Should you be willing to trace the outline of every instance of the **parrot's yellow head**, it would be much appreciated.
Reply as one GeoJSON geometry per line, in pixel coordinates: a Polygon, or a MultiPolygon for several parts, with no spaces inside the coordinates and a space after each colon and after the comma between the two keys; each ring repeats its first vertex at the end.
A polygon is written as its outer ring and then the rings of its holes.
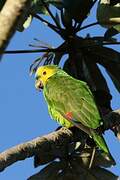
{"type": "Polygon", "coordinates": [[[35,76],[36,79],[35,84],[36,89],[40,90],[41,89],[44,87],[48,79],[55,74],[56,74],[59,69],[59,67],[55,65],[44,65],[46,66],[42,66],[37,69],[35,76]]]}

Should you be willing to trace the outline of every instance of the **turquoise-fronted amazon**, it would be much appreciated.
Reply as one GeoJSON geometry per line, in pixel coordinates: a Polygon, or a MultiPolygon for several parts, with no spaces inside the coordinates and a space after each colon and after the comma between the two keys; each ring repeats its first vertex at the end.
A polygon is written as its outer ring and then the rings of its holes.
{"type": "Polygon", "coordinates": [[[59,124],[68,128],[75,126],[79,128],[88,134],[89,134],[89,136],[93,138],[96,143],[97,146],[105,153],[110,155],[109,150],[102,135],[101,135],[97,132],[97,128],[99,128],[103,123],[100,116],[98,109],[94,100],[94,98],[87,84],[84,82],[76,79],[67,74],[67,73],[57,66],[53,65],[45,65],[47,66],[42,66],[37,69],[35,77],[36,77],[35,86],[38,90],[43,89],[43,93],[48,106],[48,109],[49,113],[53,119],[57,121],[59,124]]]}

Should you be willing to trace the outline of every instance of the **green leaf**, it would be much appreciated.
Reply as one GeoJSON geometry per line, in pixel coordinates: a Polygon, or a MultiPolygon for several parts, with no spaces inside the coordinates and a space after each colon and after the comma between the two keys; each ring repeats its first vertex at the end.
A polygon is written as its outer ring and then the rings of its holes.
{"type": "Polygon", "coordinates": [[[120,3],[120,0],[110,0],[110,5],[113,6],[117,4],[118,3],[120,3]]]}
{"type": "Polygon", "coordinates": [[[46,9],[41,2],[41,0],[32,0],[28,5],[23,11],[19,19],[17,24],[16,29],[21,32],[25,29],[29,27],[32,21],[33,17],[31,14],[35,14],[39,13],[42,14],[40,13],[47,15],[48,15],[48,13],[46,9]]]}
{"type": "MultiPolygon", "coordinates": [[[[38,14],[43,14],[48,15],[48,13],[46,9],[41,1],[42,0],[32,0],[31,7],[31,12],[36,13],[34,14],[40,13],[38,14]]],[[[49,7],[50,4],[53,5],[59,9],[62,9],[63,7],[63,5],[62,0],[44,0],[44,1],[49,7]]]]}
{"type": "Polygon", "coordinates": [[[57,22],[59,25],[60,26],[61,26],[60,23],[60,18],[58,13],[56,11],[55,16],[55,18],[57,22]]]}
{"type": "Polygon", "coordinates": [[[116,4],[112,6],[110,6],[110,2],[107,0],[100,0],[98,4],[97,11],[97,19],[101,26],[102,26],[109,29],[109,28],[114,27],[112,28],[116,29],[116,34],[120,32],[120,23],[119,25],[120,21],[120,3],[118,4],[116,4]]]}
{"type": "Polygon", "coordinates": [[[4,5],[6,1],[7,0],[3,0],[1,1],[0,2],[0,11],[4,5]]]}
{"type": "MultiPolygon", "coordinates": [[[[33,18],[32,14],[40,14],[49,15],[48,11],[46,9],[41,1],[42,0],[31,0],[31,2],[25,10],[24,8],[24,10],[18,21],[16,29],[21,32],[25,29],[29,27],[31,23],[33,18]]],[[[51,4],[55,6],[60,9],[61,7],[62,9],[62,0],[46,0],[43,2],[47,2],[46,3],[49,7],[49,4],[51,4]]]]}
{"type": "Polygon", "coordinates": [[[99,180],[97,179],[102,180],[118,180],[118,177],[111,172],[105,169],[98,167],[96,167],[90,170],[92,174],[96,177],[96,180],[99,180]]]}
{"type": "Polygon", "coordinates": [[[106,47],[98,46],[96,47],[92,47],[90,51],[91,54],[92,52],[93,56],[94,54],[96,58],[93,59],[97,62],[96,63],[102,64],[101,65],[110,73],[110,75],[112,78],[114,84],[119,91],[119,88],[118,88],[120,85],[120,53],[112,49],[106,47]]]}
{"type": "MultiPolygon", "coordinates": [[[[48,13],[46,9],[41,1],[42,0],[32,0],[31,4],[30,13],[38,14],[37,13],[39,14],[43,14],[48,15],[48,13]]],[[[48,0],[44,0],[44,3],[45,1],[48,6],[48,0]]]]}
{"type": "Polygon", "coordinates": [[[56,158],[54,154],[51,154],[47,152],[44,152],[44,156],[43,154],[42,158],[40,154],[35,155],[34,160],[34,166],[35,168],[41,165],[44,165],[52,161],[56,158]]]}
{"type": "Polygon", "coordinates": [[[99,57],[110,64],[112,62],[120,63],[120,53],[115,50],[111,48],[101,46],[98,46],[94,47],[90,47],[89,51],[89,55],[88,56],[91,54],[97,57],[93,59],[93,61],[98,62],[99,57]]]}
{"type": "Polygon", "coordinates": [[[62,8],[63,10],[63,0],[48,0],[48,2],[57,8],[61,10],[62,8]]]}
{"type": "Polygon", "coordinates": [[[28,27],[30,26],[28,25],[30,25],[32,21],[32,17],[29,12],[29,10],[31,5],[30,1],[24,9],[23,9],[22,13],[19,17],[16,27],[16,31],[17,30],[21,32],[28,27]]]}
{"type": "Polygon", "coordinates": [[[118,177],[109,171],[99,167],[95,167],[92,169],[85,168],[85,167],[80,165],[80,162],[72,159],[68,162],[69,161],[65,161],[55,162],[55,161],[51,163],[41,170],[41,171],[27,179],[30,180],[65,180],[100,180],[117,180],[118,178],[118,177]]]}
{"type": "Polygon", "coordinates": [[[23,13],[20,18],[17,24],[16,29],[17,30],[21,32],[25,29],[27,29],[30,25],[31,24],[33,17],[32,19],[32,15],[30,15],[23,13]]]}
{"type": "Polygon", "coordinates": [[[112,27],[110,28],[105,32],[104,36],[104,40],[108,40],[113,36],[119,33],[120,32],[116,30],[116,29],[112,27]]]}
{"type": "Polygon", "coordinates": [[[108,70],[107,72],[108,74],[113,82],[113,83],[118,91],[119,93],[120,91],[120,81],[117,80],[119,79],[116,79],[108,70]]]}
{"type": "Polygon", "coordinates": [[[91,57],[89,54],[89,56],[85,58],[84,62],[83,66],[84,64],[83,69],[84,75],[86,79],[86,80],[90,86],[93,91],[99,90],[103,90],[109,93],[109,89],[107,85],[107,83],[101,72],[98,67],[96,63],[93,62],[93,58],[95,58],[95,57],[91,55],[91,57]]]}
{"type": "Polygon", "coordinates": [[[111,109],[110,102],[111,102],[111,98],[110,91],[108,87],[107,83],[103,75],[99,69],[97,64],[95,62],[94,57],[96,60],[96,57],[95,57],[90,54],[87,56],[86,57],[84,61],[83,71],[85,78],[86,81],[91,89],[93,93],[97,104],[101,113],[103,113],[107,112],[108,109],[111,109]],[[102,102],[101,100],[102,97],[102,102]]]}
{"type": "Polygon", "coordinates": [[[53,62],[55,65],[59,65],[59,63],[61,59],[64,54],[63,52],[55,52],[55,56],[53,60],[53,62]]]}
{"type": "Polygon", "coordinates": [[[62,25],[63,23],[64,27],[68,28],[67,29],[72,26],[72,19],[71,15],[68,10],[65,9],[64,12],[61,13],[62,25]]]}
{"type": "Polygon", "coordinates": [[[120,63],[113,62],[109,63],[105,62],[107,61],[102,59],[98,61],[100,62],[99,63],[104,66],[109,73],[109,74],[112,79],[114,84],[118,91],[119,91],[120,83],[120,63]]]}
{"type": "MultiPolygon", "coordinates": [[[[114,164],[113,160],[108,157],[109,156],[104,155],[104,153],[96,149],[96,150],[93,162],[92,167],[101,166],[106,168],[110,167],[114,164]]],[[[91,155],[93,150],[90,146],[89,148],[84,148],[80,154],[80,157],[78,154],[76,157],[76,161],[80,163],[81,165],[81,162],[84,166],[88,168],[89,166],[89,165],[91,159],[91,155]]]]}
{"type": "Polygon", "coordinates": [[[81,22],[87,17],[89,13],[91,8],[91,4],[93,3],[93,0],[85,0],[87,1],[79,0],[73,0],[75,1],[71,0],[63,0],[63,3],[65,8],[68,12],[71,17],[77,22],[81,22]]]}
{"type": "Polygon", "coordinates": [[[25,22],[24,21],[23,27],[26,29],[29,27],[32,21],[32,15],[29,15],[29,16],[25,22]]]}
{"type": "Polygon", "coordinates": [[[83,73],[82,56],[81,55],[79,56],[76,58],[75,57],[74,65],[71,63],[73,63],[71,59],[67,59],[64,64],[63,69],[65,71],[70,75],[73,76],[73,77],[78,79],[81,80],[85,81],[84,74],[83,73]]]}

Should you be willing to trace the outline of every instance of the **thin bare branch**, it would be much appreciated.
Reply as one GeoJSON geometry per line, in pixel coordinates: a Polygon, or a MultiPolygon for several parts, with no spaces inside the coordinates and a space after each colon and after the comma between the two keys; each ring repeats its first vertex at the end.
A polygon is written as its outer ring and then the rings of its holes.
{"type": "Polygon", "coordinates": [[[96,22],[92,23],[82,27],[81,26],[80,28],[81,24],[78,25],[76,29],[76,32],[80,31],[87,28],[94,26],[99,24],[99,22],[96,22]]]}
{"type": "Polygon", "coordinates": [[[51,49],[53,48],[49,49],[50,48],[47,49],[43,48],[45,49],[41,49],[29,50],[11,50],[5,51],[1,53],[0,54],[17,54],[30,53],[36,53],[49,52],[55,52],[58,50],[56,49],[51,49]]]}
{"type": "MultiPolygon", "coordinates": [[[[31,53],[35,53],[50,52],[62,52],[66,54],[68,52],[64,50],[66,49],[54,48],[55,49],[50,48],[46,48],[48,49],[44,48],[42,49],[28,50],[10,50],[2,52],[0,52],[0,54],[21,54],[26,53],[24,54],[31,53]]],[[[99,42],[97,43],[92,42],[94,41],[89,42],[88,40],[88,43],[84,45],[80,45],[82,46],[79,48],[92,47],[101,45],[105,46],[103,45],[119,45],[120,43],[120,42],[102,42],[100,45],[99,42]]]]}
{"type": "Polygon", "coordinates": [[[92,23],[82,27],[79,29],[81,30],[94,26],[99,24],[98,20],[97,22],[92,23]]]}
{"type": "Polygon", "coordinates": [[[52,13],[47,5],[44,1],[45,0],[41,0],[42,3],[48,12],[51,17],[55,23],[59,30],[61,30],[61,27],[52,13]]]}
{"type": "Polygon", "coordinates": [[[34,17],[42,22],[54,31],[59,34],[60,34],[60,32],[55,25],[52,24],[45,20],[40,16],[36,14],[32,14],[33,16],[34,17]]]}

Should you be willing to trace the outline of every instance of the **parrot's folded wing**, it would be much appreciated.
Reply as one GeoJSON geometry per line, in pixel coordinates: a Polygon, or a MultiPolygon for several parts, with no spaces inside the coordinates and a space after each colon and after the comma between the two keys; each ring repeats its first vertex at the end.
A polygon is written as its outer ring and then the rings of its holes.
{"type": "Polygon", "coordinates": [[[79,121],[78,121],[72,117],[68,116],[69,111],[67,114],[63,114],[62,112],[59,112],[64,118],[70,122],[75,126],[87,133],[88,135],[92,135],[91,134],[90,128],[89,128],[85,126],[79,121]]]}
{"type": "Polygon", "coordinates": [[[75,126],[82,130],[92,137],[93,137],[94,141],[96,142],[97,146],[101,148],[102,151],[103,149],[103,151],[108,157],[109,158],[114,162],[113,165],[115,165],[115,162],[111,154],[110,153],[106,143],[103,136],[96,133],[94,129],[89,128],[85,126],[75,119],[73,118],[71,112],[68,112],[68,113],[64,115],[64,114],[60,112],[61,115],[69,121],[75,125],[73,126],[75,126]]]}

